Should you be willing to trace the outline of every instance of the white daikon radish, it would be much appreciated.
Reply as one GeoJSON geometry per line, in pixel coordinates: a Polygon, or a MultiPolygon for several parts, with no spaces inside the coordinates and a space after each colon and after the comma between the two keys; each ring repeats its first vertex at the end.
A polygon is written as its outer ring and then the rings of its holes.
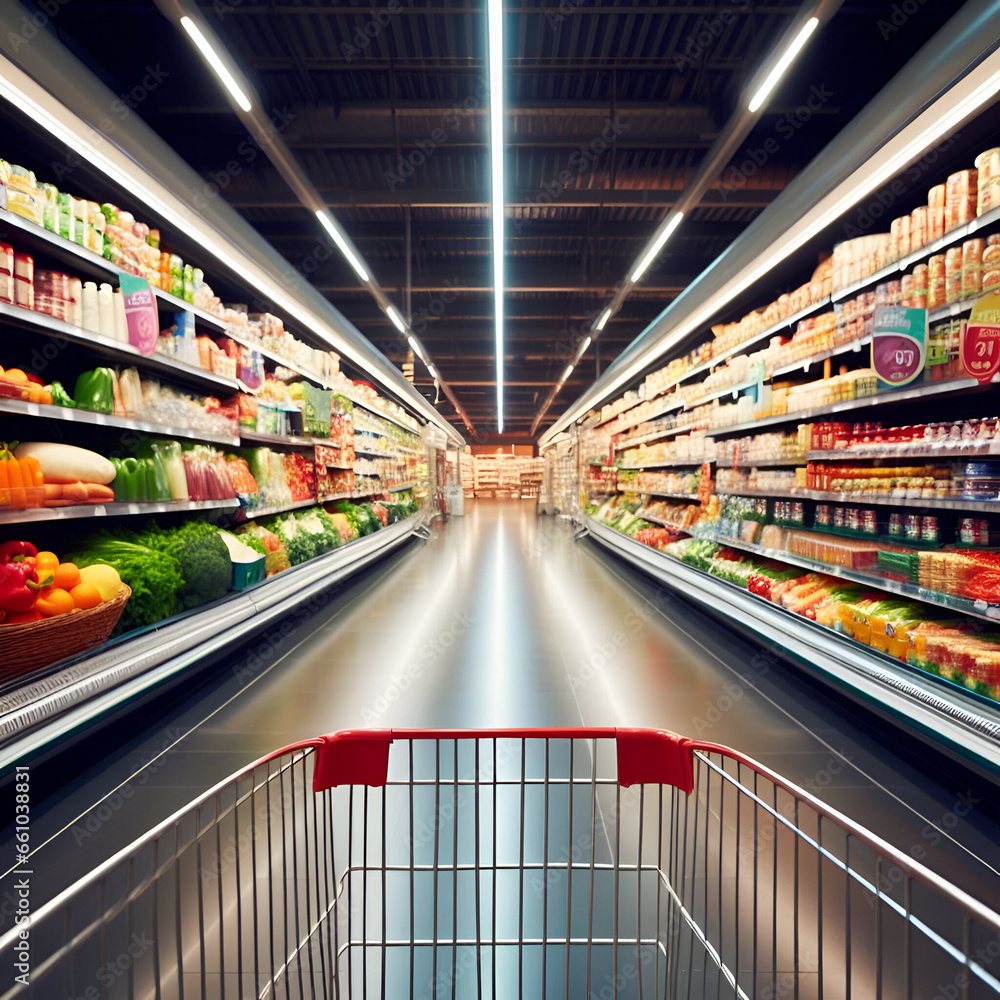
{"type": "Polygon", "coordinates": [[[96,452],[70,445],[48,442],[31,442],[18,445],[13,454],[19,459],[32,455],[39,461],[45,482],[59,484],[83,482],[88,483],[109,484],[115,479],[116,471],[111,462],[96,452]]]}

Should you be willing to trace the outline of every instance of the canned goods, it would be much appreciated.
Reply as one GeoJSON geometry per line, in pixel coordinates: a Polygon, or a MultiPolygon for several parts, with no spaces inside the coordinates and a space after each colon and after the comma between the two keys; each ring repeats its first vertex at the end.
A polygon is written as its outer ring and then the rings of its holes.
{"type": "Polygon", "coordinates": [[[843,507],[835,507],[834,512],[833,523],[835,528],[845,528],[845,512],[843,507]]]}
{"type": "Polygon", "coordinates": [[[815,513],[814,520],[817,525],[829,526],[830,522],[830,509],[828,504],[818,504],[815,509],[815,513]]]}
{"type": "Polygon", "coordinates": [[[877,524],[876,513],[874,509],[869,508],[862,511],[862,531],[867,534],[874,535],[877,533],[877,524]]]}
{"type": "Polygon", "coordinates": [[[902,515],[897,512],[890,513],[888,525],[888,535],[895,537],[903,536],[903,522],[902,515]]]}
{"type": "Polygon", "coordinates": [[[938,518],[934,515],[924,515],[922,519],[922,539],[926,542],[937,542],[939,537],[938,532],[938,518]]]}
{"type": "Polygon", "coordinates": [[[906,514],[904,522],[904,534],[907,540],[919,540],[921,536],[921,519],[920,515],[914,514],[906,514]]]}

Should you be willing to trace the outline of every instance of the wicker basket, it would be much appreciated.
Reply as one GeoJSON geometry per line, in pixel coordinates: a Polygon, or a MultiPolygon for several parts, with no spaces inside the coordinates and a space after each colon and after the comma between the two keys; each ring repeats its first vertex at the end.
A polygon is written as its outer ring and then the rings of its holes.
{"type": "Polygon", "coordinates": [[[93,608],[35,622],[9,625],[0,624],[0,642],[3,654],[0,664],[0,679],[5,679],[35,668],[43,667],[105,642],[116,624],[131,594],[131,589],[124,583],[117,596],[93,608]]]}

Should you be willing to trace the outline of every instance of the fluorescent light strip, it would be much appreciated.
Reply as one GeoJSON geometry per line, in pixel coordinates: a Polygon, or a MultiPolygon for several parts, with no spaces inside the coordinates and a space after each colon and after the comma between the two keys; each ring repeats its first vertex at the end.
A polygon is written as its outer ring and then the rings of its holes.
{"type": "Polygon", "coordinates": [[[504,121],[503,56],[503,0],[487,0],[490,103],[490,133],[492,208],[492,246],[494,281],[496,378],[497,398],[497,432],[502,434],[504,423],[504,246],[503,242],[504,216],[504,121]]]}
{"type": "Polygon", "coordinates": [[[578,359],[584,355],[589,348],[592,342],[592,336],[587,336],[581,345],[578,351],[578,359]]]}
{"type": "MultiPolygon", "coordinates": [[[[895,175],[916,157],[951,133],[957,125],[1000,90],[1000,53],[994,52],[895,136],[860,169],[835,188],[786,233],[788,239],[741,277],[735,279],[712,297],[711,301],[677,327],[669,339],[656,349],[655,357],[662,357],[689,334],[702,327],[728,303],[769,271],[895,175]],[[878,165],[879,155],[903,142],[903,146],[878,165]],[[950,95],[958,101],[950,109],[942,110],[940,106],[950,95]],[[965,97],[955,98],[955,91],[969,90],[965,97]],[[862,181],[856,175],[864,170],[871,171],[862,181]]],[[[652,363],[649,357],[638,359],[618,376],[604,398],[610,397],[652,363]]],[[[546,441],[561,424],[561,418],[543,434],[540,444],[546,441]]]]}
{"type": "Polygon", "coordinates": [[[394,307],[389,305],[386,310],[387,315],[400,333],[406,333],[406,325],[394,307]]]}
{"type": "Polygon", "coordinates": [[[427,368],[429,373],[436,382],[439,378],[438,374],[433,365],[428,363],[427,368]]]}
{"type": "Polygon", "coordinates": [[[251,103],[216,51],[202,32],[200,28],[188,15],[181,17],[180,23],[196,46],[242,110],[248,113],[251,109],[251,103]]]}
{"type": "Polygon", "coordinates": [[[818,25],[820,21],[815,17],[811,17],[803,26],[773,68],[750,102],[748,108],[749,112],[757,112],[794,59],[818,25]]]}
{"type": "Polygon", "coordinates": [[[350,264],[361,281],[366,282],[370,280],[368,274],[347,243],[345,238],[332,218],[326,211],[321,209],[315,212],[316,216],[325,229],[331,236],[336,244],[350,264]]]}
{"type": "Polygon", "coordinates": [[[593,327],[594,330],[598,332],[602,331],[609,320],[611,316],[611,308],[607,307],[602,313],[593,327]]]}
{"type": "Polygon", "coordinates": [[[425,359],[418,342],[413,336],[407,336],[408,343],[413,351],[420,359],[426,363],[425,359]]]}
{"type": "Polygon", "coordinates": [[[630,278],[632,282],[638,281],[646,271],[668,240],[683,218],[684,214],[681,210],[673,213],[670,221],[663,230],[630,278]]]}
{"type": "Polygon", "coordinates": [[[565,369],[560,380],[560,384],[565,383],[574,369],[574,364],[570,363],[565,369]]]}

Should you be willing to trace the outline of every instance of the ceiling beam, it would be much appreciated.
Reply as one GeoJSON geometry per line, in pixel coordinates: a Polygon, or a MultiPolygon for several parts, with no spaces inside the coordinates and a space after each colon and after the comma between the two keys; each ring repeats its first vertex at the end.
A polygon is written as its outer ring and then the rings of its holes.
{"type": "MultiPolygon", "coordinates": [[[[414,220],[414,239],[419,242],[444,241],[491,241],[489,220],[484,218],[446,221],[414,220]]],[[[512,225],[505,237],[506,244],[518,242],[584,239],[596,239],[598,234],[594,224],[583,221],[547,220],[541,225],[526,226],[519,232],[512,225]]],[[[302,213],[300,218],[289,218],[278,221],[262,220],[254,223],[254,228],[271,243],[295,240],[316,241],[316,222],[302,213]]],[[[673,239],[720,240],[733,241],[746,227],[747,223],[687,221],[678,230],[673,239]]],[[[372,240],[403,240],[405,236],[403,224],[395,222],[352,222],[345,222],[353,242],[372,240]]],[[[656,223],[652,220],[647,227],[633,222],[610,222],[602,220],[599,235],[602,240],[621,239],[645,242],[656,223]]]]}
{"type": "MultiPolygon", "coordinates": [[[[624,3],[620,5],[584,5],[572,8],[572,14],[637,16],[662,15],[717,15],[722,8],[716,4],[671,4],[643,5],[624,3]]],[[[380,9],[386,5],[378,0],[374,3],[353,5],[332,4],[319,7],[314,5],[282,4],[279,9],[282,15],[305,16],[347,16],[366,17],[374,10],[380,9]]],[[[430,4],[406,6],[400,5],[393,15],[448,15],[484,16],[482,6],[430,4]]],[[[785,15],[799,12],[800,6],[793,4],[756,4],[743,7],[733,6],[730,13],[743,16],[770,14],[785,15]]],[[[224,16],[272,16],[277,12],[273,6],[247,3],[242,5],[230,0],[224,9],[224,16]]],[[[559,10],[558,2],[532,7],[505,5],[504,13],[531,16],[543,16],[559,10]]],[[[204,4],[199,7],[205,16],[219,16],[218,5],[204,4]]]]}
{"type": "MultiPolygon", "coordinates": [[[[559,207],[629,207],[652,206],[660,208],[671,208],[681,194],[681,189],[574,189],[558,190],[548,196],[540,186],[511,192],[506,201],[508,207],[534,208],[555,205],[559,207]]],[[[362,190],[322,190],[321,195],[329,208],[364,207],[399,208],[408,205],[415,208],[466,207],[484,207],[490,204],[489,195],[484,191],[398,188],[393,192],[386,188],[362,190]]],[[[743,189],[737,190],[709,190],[700,203],[700,207],[765,208],[780,194],[782,189],[743,189]]],[[[230,189],[224,195],[231,206],[238,209],[301,209],[301,204],[291,192],[276,190],[261,192],[246,192],[230,189]]]]}

